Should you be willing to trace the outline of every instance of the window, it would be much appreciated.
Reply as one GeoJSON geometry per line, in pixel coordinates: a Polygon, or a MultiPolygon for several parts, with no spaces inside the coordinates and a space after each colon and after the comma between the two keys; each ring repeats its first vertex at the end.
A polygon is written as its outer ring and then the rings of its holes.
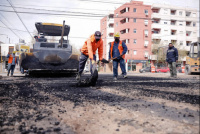
{"type": "Polygon", "coordinates": [[[129,43],[129,39],[126,39],[126,43],[129,43]]]}
{"type": "Polygon", "coordinates": [[[197,26],[196,25],[196,22],[193,22],[193,27],[197,26]]]}
{"type": "Polygon", "coordinates": [[[183,45],[183,41],[180,41],[180,45],[183,45]]]}
{"type": "Polygon", "coordinates": [[[133,32],[136,33],[137,31],[135,28],[133,32]]]}
{"type": "Polygon", "coordinates": [[[118,22],[116,22],[116,28],[118,26],[118,22]]]}
{"type": "Polygon", "coordinates": [[[104,24],[104,20],[102,24],[103,26],[104,24]]]}
{"type": "Polygon", "coordinates": [[[9,53],[12,53],[14,50],[14,46],[9,46],[9,53]]]}
{"type": "Polygon", "coordinates": [[[164,22],[164,24],[167,24],[167,22],[164,22]]]}
{"type": "Polygon", "coordinates": [[[182,11],[179,11],[179,15],[182,16],[182,11]]]}
{"type": "Polygon", "coordinates": [[[149,41],[145,40],[144,46],[148,46],[149,41]]]}
{"type": "Polygon", "coordinates": [[[196,17],[196,13],[192,13],[194,14],[191,16],[196,17]]]}
{"type": "Polygon", "coordinates": [[[181,27],[183,25],[183,21],[180,21],[179,24],[181,27]]]}
{"type": "Polygon", "coordinates": [[[167,45],[168,44],[168,40],[164,40],[164,44],[167,45]]]}
{"type": "Polygon", "coordinates": [[[148,25],[148,20],[144,20],[145,25],[148,25]]]}
{"type": "Polygon", "coordinates": [[[167,14],[167,11],[169,10],[165,9],[164,10],[164,14],[167,14]]]}
{"type": "Polygon", "coordinates": [[[136,24],[136,18],[135,18],[133,20],[136,24]]]}
{"type": "Polygon", "coordinates": [[[133,43],[136,44],[137,42],[137,40],[135,38],[133,43]]]}
{"type": "Polygon", "coordinates": [[[148,30],[145,30],[145,36],[148,36],[148,30]]]}
{"type": "Polygon", "coordinates": [[[130,51],[129,49],[126,53],[127,54],[129,54],[129,50],[130,51]]]}
{"type": "Polygon", "coordinates": [[[137,55],[137,51],[135,49],[134,51],[134,55],[137,55]]]}
{"type": "Polygon", "coordinates": [[[144,12],[147,16],[148,14],[148,10],[145,9],[144,12]]]}
{"type": "Polygon", "coordinates": [[[134,7],[133,12],[136,12],[136,8],[135,9],[134,7]]]}
{"type": "Polygon", "coordinates": [[[148,56],[148,51],[145,51],[145,55],[148,56]]]}
{"type": "Polygon", "coordinates": [[[116,13],[116,17],[118,17],[118,13],[116,13]]]}

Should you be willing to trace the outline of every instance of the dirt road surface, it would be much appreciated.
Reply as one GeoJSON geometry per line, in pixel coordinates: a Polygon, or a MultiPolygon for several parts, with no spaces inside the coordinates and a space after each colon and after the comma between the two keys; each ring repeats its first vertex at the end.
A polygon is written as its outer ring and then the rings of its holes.
{"type": "Polygon", "coordinates": [[[199,76],[195,75],[187,76],[183,74],[179,74],[178,78],[168,78],[169,74],[161,73],[155,74],[147,73],[145,74],[132,74],[126,79],[119,76],[118,81],[114,82],[111,74],[100,74],[97,85],[94,87],[83,87],[77,86],[76,81],[74,77],[56,77],[52,78],[44,77],[28,77],[22,76],[8,77],[4,76],[0,80],[0,134],[31,134],[35,133],[40,134],[110,134],[148,134],[152,133],[159,134],[199,134],[199,101],[200,97],[199,90],[199,76]]]}

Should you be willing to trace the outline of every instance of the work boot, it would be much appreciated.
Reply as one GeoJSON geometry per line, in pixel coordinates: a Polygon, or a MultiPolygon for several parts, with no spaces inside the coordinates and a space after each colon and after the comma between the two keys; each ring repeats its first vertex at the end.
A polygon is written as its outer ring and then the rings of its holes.
{"type": "Polygon", "coordinates": [[[6,75],[9,76],[9,74],[6,75]]]}
{"type": "Polygon", "coordinates": [[[80,80],[81,74],[79,72],[76,77],[76,80],[80,80]]]}
{"type": "Polygon", "coordinates": [[[13,74],[11,74],[11,77],[13,77],[13,74]]]}
{"type": "Polygon", "coordinates": [[[117,77],[115,77],[114,76],[113,81],[117,81],[117,77]]]}
{"type": "Polygon", "coordinates": [[[127,78],[127,75],[123,75],[123,78],[127,78]]]}

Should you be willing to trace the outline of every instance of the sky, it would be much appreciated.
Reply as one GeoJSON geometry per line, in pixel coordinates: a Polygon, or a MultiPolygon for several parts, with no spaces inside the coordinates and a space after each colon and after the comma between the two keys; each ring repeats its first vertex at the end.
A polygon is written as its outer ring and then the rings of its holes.
{"type": "MultiPolygon", "coordinates": [[[[83,45],[85,40],[92,34],[96,31],[100,29],[100,20],[110,12],[119,7],[124,3],[129,2],[131,0],[8,0],[0,0],[0,41],[5,43],[9,43],[9,38],[11,43],[19,43],[19,38],[23,39],[27,43],[31,43],[31,36],[33,36],[36,31],[35,22],[42,22],[57,23],[62,24],[65,19],[65,24],[70,25],[69,39],[71,43],[74,47],[79,48],[83,45]],[[9,1],[14,6],[16,11],[22,13],[18,13],[18,14],[25,25],[25,27],[22,23],[15,12],[14,13],[9,1]],[[27,32],[26,27],[30,33],[27,32]],[[94,1],[99,1],[95,3],[94,1]],[[12,29],[12,31],[9,30],[12,29]]],[[[140,0],[136,1],[142,1],[146,4],[150,5],[156,3],[171,5],[183,7],[196,8],[199,12],[199,0],[140,0]]]]}

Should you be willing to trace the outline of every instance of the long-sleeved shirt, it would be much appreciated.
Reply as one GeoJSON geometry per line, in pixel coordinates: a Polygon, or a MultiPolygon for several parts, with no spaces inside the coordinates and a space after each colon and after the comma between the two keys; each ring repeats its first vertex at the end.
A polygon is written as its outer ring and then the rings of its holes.
{"type": "MultiPolygon", "coordinates": [[[[117,59],[120,59],[121,58],[120,55],[123,55],[127,52],[127,47],[125,43],[123,41],[122,44],[123,50],[122,54],[120,54],[118,47],[119,46],[119,42],[117,43],[118,42],[114,42],[112,56],[113,58],[118,57],[117,59]]],[[[109,59],[111,59],[110,50],[111,50],[110,48],[109,53],[109,59]]],[[[111,49],[111,44],[110,43],[110,47],[111,49]]]]}
{"type": "Polygon", "coordinates": [[[96,43],[94,34],[92,35],[91,35],[89,39],[86,40],[81,50],[82,53],[86,55],[89,55],[89,58],[92,59],[93,59],[93,55],[95,54],[97,49],[98,49],[99,60],[102,60],[103,56],[103,40],[101,39],[96,43]]]}

